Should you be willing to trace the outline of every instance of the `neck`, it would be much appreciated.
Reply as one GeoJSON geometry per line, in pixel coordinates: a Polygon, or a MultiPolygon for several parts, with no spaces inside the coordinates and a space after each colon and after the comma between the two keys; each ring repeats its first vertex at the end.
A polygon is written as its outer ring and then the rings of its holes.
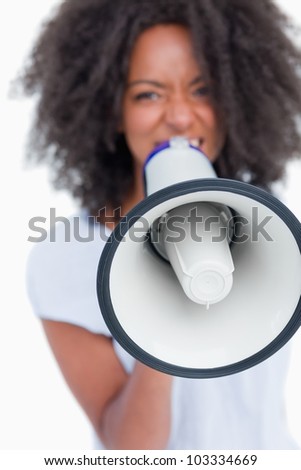
{"type": "Polygon", "coordinates": [[[144,192],[143,169],[141,165],[135,165],[134,170],[134,184],[130,190],[124,201],[122,205],[122,215],[126,215],[130,210],[143,200],[145,196],[144,192]]]}
{"type": "Polygon", "coordinates": [[[143,171],[141,166],[135,167],[134,174],[134,183],[133,185],[124,199],[120,208],[116,209],[112,207],[107,206],[105,214],[101,214],[99,218],[99,222],[104,223],[111,229],[113,230],[119,221],[120,217],[124,216],[134,207],[145,198],[144,192],[143,171]],[[110,222],[107,221],[110,220],[110,222]]]}

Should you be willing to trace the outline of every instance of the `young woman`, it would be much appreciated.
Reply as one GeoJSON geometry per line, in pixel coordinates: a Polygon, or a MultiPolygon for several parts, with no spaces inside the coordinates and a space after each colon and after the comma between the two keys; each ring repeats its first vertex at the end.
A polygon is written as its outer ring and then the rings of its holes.
{"type": "Polygon", "coordinates": [[[296,120],[301,108],[301,86],[297,68],[300,64],[300,54],[288,37],[289,23],[270,0],[251,2],[247,0],[90,0],[66,0],[44,26],[22,80],[27,94],[38,92],[39,100],[31,143],[37,157],[52,165],[57,186],[68,188],[83,208],[77,218],[71,218],[71,239],[66,241],[65,226],[57,230],[52,240],[37,244],[30,257],[28,268],[28,287],[34,310],[41,319],[49,342],[67,382],[92,423],[97,437],[96,447],[114,449],[184,449],[295,448],[286,425],[283,392],[287,362],[286,348],[258,366],[236,375],[217,379],[193,380],[165,375],[133,360],[113,340],[100,315],[95,290],[96,269],[103,246],[104,221],[102,207],[111,216],[119,206],[123,215],[143,198],[142,168],[147,155],[159,144],[174,136],[185,136],[207,154],[219,176],[243,180],[266,188],[283,176],[286,162],[301,151],[301,142],[296,120]],[[93,235],[86,244],[75,236],[75,228],[82,236],[92,227],[93,235]],[[89,214],[97,217],[94,224],[88,221],[89,214]]]}

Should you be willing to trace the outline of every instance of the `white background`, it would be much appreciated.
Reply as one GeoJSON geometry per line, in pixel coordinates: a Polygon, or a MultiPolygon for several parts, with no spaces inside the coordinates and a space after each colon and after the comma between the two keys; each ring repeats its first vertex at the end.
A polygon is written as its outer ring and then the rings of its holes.
{"type": "MultiPolygon", "coordinates": [[[[28,0],[24,2],[11,0],[2,5],[0,24],[0,42],[1,72],[0,76],[1,162],[1,197],[0,264],[1,268],[0,323],[0,449],[87,449],[91,447],[91,432],[87,420],[64,383],[60,373],[46,342],[38,320],[32,315],[25,288],[25,263],[31,243],[27,243],[29,218],[37,215],[48,217],[49,207],[56,207],[58,215],[68,215],[76,208],[67,194],[55,192],[51,189],[45,169],[29,169],[24,167],[24,145],[30,123],[33,101],[8,99],[9,82],[20,68],[42,21],[59,0],[28,0]]],[[[301,447],[301,374],[300,370],[301,350],[301,331],[292,339],[293,353],[287,384],[287,411],[291,430],[301,447]]],[[[295,163],[290,168],[285,189],[285,202],[301,220],[300,189],[301,163],[295,163]]],[[[301,6],[294,0],[277,0],[279,4],[301,24],[301,6]]]]}

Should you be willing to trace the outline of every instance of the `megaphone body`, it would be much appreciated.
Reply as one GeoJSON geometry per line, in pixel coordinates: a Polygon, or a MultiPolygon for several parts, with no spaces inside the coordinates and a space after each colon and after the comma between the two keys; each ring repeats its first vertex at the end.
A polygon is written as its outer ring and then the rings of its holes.
{"type": "Polygon", "coordinates": [[[107,241],[99,262],[97,278],[97,293],[101,312],[112,335],[129,354],[149,366],[163,372],[183,377],[202,378],[217,377],[242,371],[263,361],[280,349],[298,329],[301,319],[301,229],[299,221],[278,199],[263,190],[246,183],[217,177],[207,157],[185,139],[177,137],[156,149],[146,160],[144,174],[146,197],[122,219],[107,241]]]}

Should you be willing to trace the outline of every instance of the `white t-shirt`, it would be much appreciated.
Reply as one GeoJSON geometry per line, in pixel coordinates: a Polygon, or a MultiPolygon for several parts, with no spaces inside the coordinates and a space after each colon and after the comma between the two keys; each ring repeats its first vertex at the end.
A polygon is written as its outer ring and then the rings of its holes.
{"type": "MultiPolygon", "coordinates": [[[[298,447],[288,432],[285,412],[284,389],[288,364],[288,349],[286,345],[283,349],[261,364],[243,372],[230,376],[212,379],[190,379],[175,377],[173,381],[172,404],[172,423],[168,449],[293,449],[298,447]]],[[[83,212],[64,223],[56,223],[46,240],[35,244],[28,261],[27,279],[28,291],[35,314],[41,318],[72,323],[93,332],[111,336],[100,313],[96,292],[96,278],[98,263],[106,239],[104,226],[88,222],[87,214],[83,212]]],[[[114,341],[115,351],[125,370],[130,373],[133,368],[135,360],[130,356],[114,341]]],[[[104,448],[96,438],[95,448],[104,448]]]]}

